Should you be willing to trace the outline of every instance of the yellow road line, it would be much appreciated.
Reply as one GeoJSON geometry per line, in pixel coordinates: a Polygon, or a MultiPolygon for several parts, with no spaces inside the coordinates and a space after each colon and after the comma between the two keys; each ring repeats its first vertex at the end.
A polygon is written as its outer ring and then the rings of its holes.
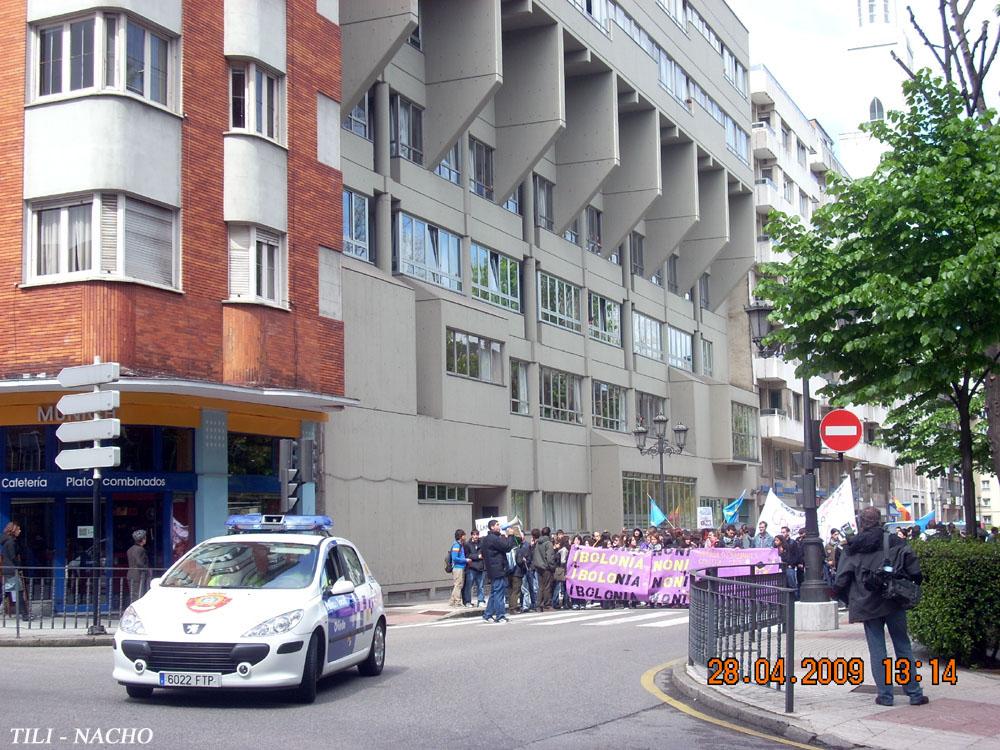
{"type": "Polygon", "coordinates": [[[682,663],[683,659],[677,659],[651,668],[642,675],[641,684],[648,692],[665,704],[694,718],[744,734],[768,740],[804,750],[816,750],[813,746],[793,741],[782,737],[761,732],[721,719],[706,714],[664,693],[655,683],[655,676],[661,671],[682,663]]]}

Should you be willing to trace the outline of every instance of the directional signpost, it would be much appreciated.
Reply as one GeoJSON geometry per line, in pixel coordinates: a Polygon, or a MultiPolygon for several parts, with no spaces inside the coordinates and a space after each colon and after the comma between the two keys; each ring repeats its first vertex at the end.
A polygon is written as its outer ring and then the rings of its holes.
{"type": "Polygon", "coordinates": [[[840,453],[847,452],[856,446],[861,440],[863,428],[860,419],[853,413],[845,409],[836,409],[829,412],[822,420],[820,426],[820,436],[823,444],[831,450],[840,453]]]}
{"type": "Polygon", "coordinates": [[[100,499],[101,469],[118,466],[120,462],[120,448],[116,446],[103,446],[100,441],[118,438],[121,427],[119,419],[102,417],[103,412],[112,412],[120,406],[120,392],[116,390],[101,390],[100,385],[116,382],[120,374],[119,363],[101,363],[99,358],[95,358],[95,364],[64,368],[56,378],[63,388],[93,386],[93,391],[65,395],[57,402],[57,409],[63,416],[92,415],[92,419],[64,423],[57,430],[57,436],[62,443],[73,444],[92,442],[92,447],[63,449],[55,458],[58,467],[64,470],[93,469],[93,551],[92,562],[94,579],[93,594],[93,623],[88,629],[88,634],[102,634],[106,632],[100,621],[100,560],[101,534],[100,499]]]}

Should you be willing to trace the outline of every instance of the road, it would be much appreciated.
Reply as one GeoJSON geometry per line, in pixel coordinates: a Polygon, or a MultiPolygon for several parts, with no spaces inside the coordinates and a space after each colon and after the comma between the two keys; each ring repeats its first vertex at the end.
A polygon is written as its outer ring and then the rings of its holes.
{"type": "Polygon", "coordinates": [[[113,728],[134,728],[146,747],[223,749],[272,746],[298,748],[437,748],[478,746],[512,748],[652,748],[738,745],[743,750],[778,747],[775,743],[743,735],[687,717],[649,693],[639,683],[644,671],[686,654],[687,611],[593,610],[520,615],[507,624],[484,623],[479,617],[389,628],[385,671],[379,678],[362,678],[354,669],[323,681],[315,705],[298,706],[279,693],[156,692],[149,702],[130,700],[110,676],[110,648],[40,648],[4,649],[3,700],[6,729],[0,736],[0,748],[26,737],[13,728],[38,728],[37,738],[51,737],[50,747],[80,746],[98,730],[114,740],[113,728]]]}

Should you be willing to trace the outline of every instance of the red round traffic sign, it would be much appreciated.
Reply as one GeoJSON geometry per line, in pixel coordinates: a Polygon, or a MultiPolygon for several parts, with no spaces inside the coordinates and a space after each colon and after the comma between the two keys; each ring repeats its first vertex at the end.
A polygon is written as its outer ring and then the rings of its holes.
{"type": "Polygon", "coordinates": [[[836,409],[825,415],[820,424],[820,437],[825,446],[836,452],[845,452],[850,450],[860,442],[862,435],[862,423],[856,415],[845,409],[836,409]]]}

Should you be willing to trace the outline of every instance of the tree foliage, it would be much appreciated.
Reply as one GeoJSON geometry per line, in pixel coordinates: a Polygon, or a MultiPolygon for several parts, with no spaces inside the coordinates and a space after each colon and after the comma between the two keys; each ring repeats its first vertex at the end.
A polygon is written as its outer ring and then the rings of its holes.
{"type": "Polygon", "coordinates": [[[941,396],[955,407],[966,499],[966,519],[975,520],[972,493],[972,403],[996,361],[986,354],[1000,334],[1000,136],[992,109],[966,116],[964,100],[955,87],[922,71],[904,85],[908,111],[888,113],[886,119],[863,126],[889,148],[872,176],[852,181],[832,179],[833,201],[817,211],[809,230],[795,217],[773,214],[767,230],[779,247],[793,255],[787,263],[763,264],[756,295],[773,302],[772,320],[780,326],[769,339],[784,346],[786,357],[800,361],[799,374],[840,373],[840,380],[825,390],[837,403],[872,403],[892,406],[901,400],[926,404],[941,396]]]}

